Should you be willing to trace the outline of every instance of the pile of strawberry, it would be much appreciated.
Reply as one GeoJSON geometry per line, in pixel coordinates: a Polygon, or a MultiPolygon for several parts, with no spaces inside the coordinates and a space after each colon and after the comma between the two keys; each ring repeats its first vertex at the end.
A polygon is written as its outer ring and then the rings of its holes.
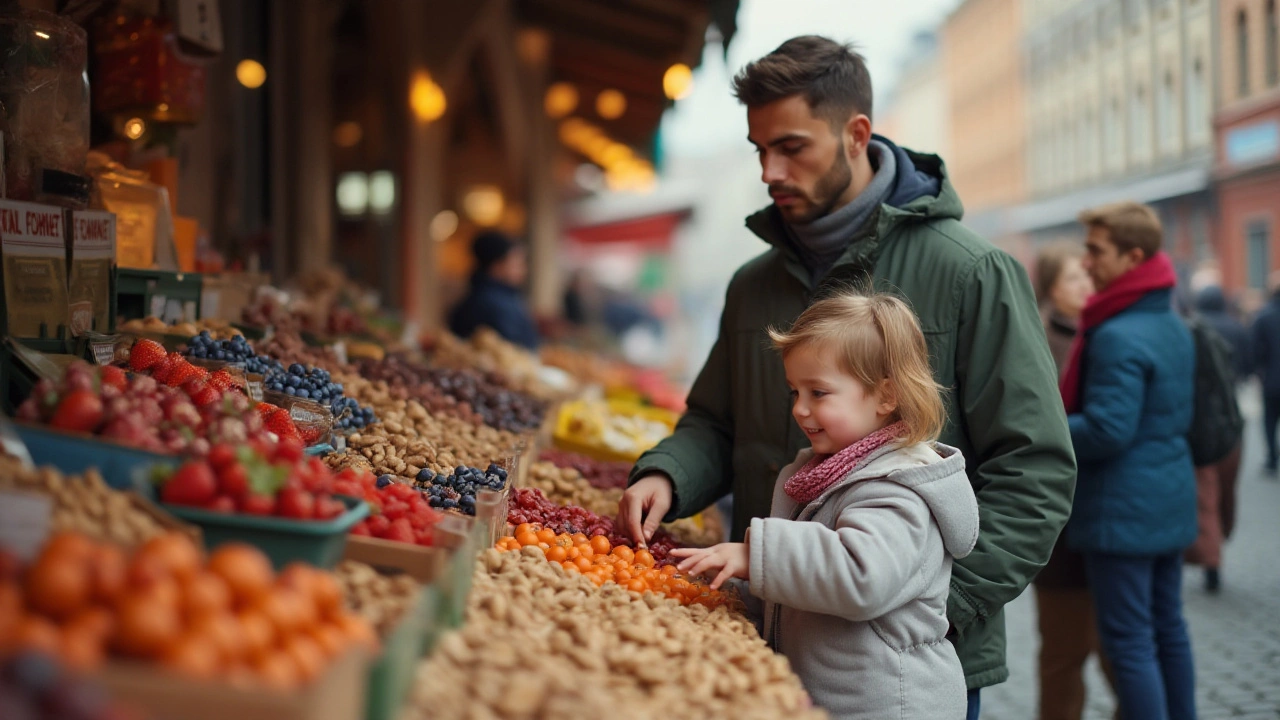
{"type": "Polygon", "coordinates": [[[173,472],[160,471],[155,479],[161,501],[170,504],[196,507],[218,512],[280,517],[298,520],[330,520],[346,512],[346,506],[331,493],[333,479],[331,470],[318,458],[305,456],[300,441],[286,440],[269,447],[249,445],[236,448],[229,444],[214,445],[205,459],[189,461],[173,472]]]}
{"type": "Polygon", "coordinates": [[[110,366],[97,368],[81,361],[69,365],[60,381],[42,380],[36,384],[32,394],[18,409],[16,416],[19,420],[49,425],[60,430],[92,434],[132,447],[160,453],[206,456],[213,445],[223,441],[234,445],[252,442],[273,446],[277,441],[244,393],[219,389],[219,384],[231,377],[226,373],[211,373],[198,389],[194,381],[187,381],[182,388],[160,385],[153,377],[137,374],[130,377],[122,369],[110,366]]]}
{"type": "Polygon", "coordinates": [[[370,472],[349,468],[345,468],[333,476],[332,492],[364,499],[370,505],[370,515],[351,530],[351,534],[429,546],[435,544],[434,527],[444,514],[431,507],[420,491],[412,486],[387,479],[377,479],[370,472]]]}

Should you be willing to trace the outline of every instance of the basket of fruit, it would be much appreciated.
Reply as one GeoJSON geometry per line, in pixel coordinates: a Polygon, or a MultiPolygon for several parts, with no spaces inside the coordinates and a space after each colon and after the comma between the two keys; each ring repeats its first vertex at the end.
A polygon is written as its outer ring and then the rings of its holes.
{"type": "Polygon", "coordinates": [[[152,474],[161,504],[172,514],[201,528],[206,546],[211,549],[229,541],[247,542],[262,549],[278,569],[296,560],[327,568],[341,560],[348,532],[368,515],[369,507],[362,499],[330,493],[331,472],[319,458],[304,456],[300,444],[283,441],[268,454],[250,447],[214,446],[206,460],[191,460],[175,470],[160,467],[152,474]]]}
{"type": "Polygon", "coordinates": [[[599,460],[633,462],[672,432],[678,417],[670,411],[620,400],[600,401],[579,400],[563,404],[560,410],[554,434],[555,445],[560,449],[579,453],[599,460]]]}

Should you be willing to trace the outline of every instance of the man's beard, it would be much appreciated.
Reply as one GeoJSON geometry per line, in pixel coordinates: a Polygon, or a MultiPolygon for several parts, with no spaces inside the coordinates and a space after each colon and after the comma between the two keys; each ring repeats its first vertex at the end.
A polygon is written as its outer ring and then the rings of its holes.
{"type": "Polygon", "coordinates": [[[845,157],[843,143],[841,141],[831,167],[816,183],[812,196],[796,187],[778,184],[769,186],[769,190],[793,195],[804,199],[809,207],[808,211],[796,216],[788,216],[787,208],[779,208],[790,223],[801,225],[808,224],[830,214],[853,180],[850,164],[845,157]]]}

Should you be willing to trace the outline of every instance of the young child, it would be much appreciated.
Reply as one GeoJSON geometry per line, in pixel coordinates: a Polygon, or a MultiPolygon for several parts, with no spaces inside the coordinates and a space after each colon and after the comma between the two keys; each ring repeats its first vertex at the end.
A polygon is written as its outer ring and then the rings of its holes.
{"type": "Polygon", "coordinates": [[[935,442],[945,418],[939,388],[931,377],[924,337],[911,310],[900,300],[886,295],[841,294],[816,302],[800,316],[789,332],[769,331],[776,348],[781,352],[793,401],[793,417],[813,444],[781,471],[773,495],[771,517],[754,519],[744,542],[674,551],[684,573],[715,573],[714,589],[733,577],[749,580],[750,593],[764,601],[763,634],[773,647],[787,657],[816,703],[835,718],[960,719],[966,715],[966,687],[959,659],[949,640],[946,607],[953,558],[964,557],[974,548],[978,533],[978,509],[960,451],[935,442]]]}

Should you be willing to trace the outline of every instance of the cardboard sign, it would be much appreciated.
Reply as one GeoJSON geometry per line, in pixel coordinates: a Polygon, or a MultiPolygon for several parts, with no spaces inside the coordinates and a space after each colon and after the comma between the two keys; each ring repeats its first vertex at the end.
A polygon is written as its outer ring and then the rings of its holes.
{"type": "Polygon", "coordinates": [[[73,211],[71,223],[72,239],[69,289],[71,334],[78,336],[90,331],[106,333],[110,324],[111,275],[115,260],[116,235],[115,230],[115,215],[100,211],[73,211]]]}
{"type": "Polygon", "coordinates": [[[39,338],[43,329],[44,337],[56,337],[60,326],[69,325],[69,311],[66,264],[66,235],[65,214],[62,208],[4,200],[0,200],[0,244],[3,256],[3,275],[8,334],[15,337],[39,338]]]}
{"type": "Polygon", "coordinates": [[[33,559],[45,542],[49,534],[51,526],[52,498],[40,494],[17,491],[6,490],[0,492],[0,546],[14,553],[25,562],[33,559]]]}
{"type": "Polygon", "coordinates": [[[179,37],[184,41],[206,53],[215,56],[223,51],[223,37],[218,0],[176,0],[176,30],[179,37]]]}

